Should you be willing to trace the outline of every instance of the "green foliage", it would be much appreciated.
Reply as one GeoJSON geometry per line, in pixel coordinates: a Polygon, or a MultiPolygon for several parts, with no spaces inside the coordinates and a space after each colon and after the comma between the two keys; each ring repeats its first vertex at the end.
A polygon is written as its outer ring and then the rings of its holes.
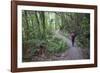
{"type": "Polygon", "coordinates": [[[53,38],[53,39],[48,40],[47,45],[48,43],[48,51],[52,53],[56,53],[63,52],[67,49],[68,49],[67,43],[63,41],[62,40],[57,38],[53,38]]]}
{"type": "Polygon", "coordinates": [[[90,22],[90,15],[86,13],[80,13],[64,12],[51,12],[37,11],[27,10],[23,10],[22,13],[22,38],[23,42],[22,40],[23,48],[23,56],[27,55],[27,51],[29,50],[32,52],[29,54],[33,55],[34,55],[34,54],[38,48],[38,47],[44,43],[45,43],[45,46],[47,50],[50,54],[59,53],[63,52],[69,48],[66,42],[63,41],[63,40],[56,37],[54,37],[54,32],[57,30],[62,31],[64,36],[67,37],[68,37],[68,34],[73,31],[77,34],[77,42],[79,46],[89,48],[90,32],[90,27],[89,29],[90,25],[89,26],[90,22]]]}
{"type": "Polygon", "coordinates": [[[80,46],[84,48],[89,48],[90,43],[89,45],[90,41],[90,28],[88,18],[84,17],[81,23],[82,27],[81,25],[81,33],[78,37],[79,44],[78,42],[79,46],[80,46]]]}

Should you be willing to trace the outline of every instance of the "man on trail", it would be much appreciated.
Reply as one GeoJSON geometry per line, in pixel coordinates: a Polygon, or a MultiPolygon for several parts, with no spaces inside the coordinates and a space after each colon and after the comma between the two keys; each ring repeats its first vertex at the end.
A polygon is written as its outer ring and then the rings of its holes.
{"type": "Polygon", "coordinates": [[[72,46],[74,46],[75,39],[76,35],[75,32],[72,32],[71,34],[72,46]]]}

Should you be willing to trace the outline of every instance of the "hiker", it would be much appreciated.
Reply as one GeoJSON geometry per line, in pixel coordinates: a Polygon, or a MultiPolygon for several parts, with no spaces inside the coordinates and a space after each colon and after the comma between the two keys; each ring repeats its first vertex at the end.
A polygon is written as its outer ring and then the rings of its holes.
{"type": "Polygon", "coordinates": [[[75,39],[76,35],[75,32],[72,32],[71,34],[72,46],[74,46],[75,39]]]}

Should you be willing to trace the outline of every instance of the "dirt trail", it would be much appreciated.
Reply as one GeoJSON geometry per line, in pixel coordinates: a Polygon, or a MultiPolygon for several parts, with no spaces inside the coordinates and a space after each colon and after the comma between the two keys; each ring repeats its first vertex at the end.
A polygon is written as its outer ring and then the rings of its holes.
{"type": "Polygon", "coordinates": [[[61,57],[64,61],[64,59],[67,60],[72,60],[79,59],[83,59],[83,56],[81,48],[77,47],[76,42],[73,48],[73,45],[72,47],[71,39],[67,38],[61,34],[63,34],[63,33],[59,31],[55,31],[55,37],[57,37],[61,39],[66,42],[69,47],[68,51],[67,49],[64,53],[62,53],[61,57]]]}
{"type": "Polygon", "coordinates": [[[76,44],[75,42],[74,47],[72,45],[71,39],[67,37],[64,36],[62,32],[57,30],[58,31],[54,31],[54,37],[56,37],[62,39],[65,43],[66,41],[67,46],[68,44],[69,49],[68,49],[64,52],[63,53],[59,53],[52,55],[52,54],[47,57],[37,57],[36,55],[36,60],[35,60],[35,56],[32,60],[32,61],[48,61],[61,60],[77,60],[84,59],[83,54],[82,48],[79,48],[76,44]]]}

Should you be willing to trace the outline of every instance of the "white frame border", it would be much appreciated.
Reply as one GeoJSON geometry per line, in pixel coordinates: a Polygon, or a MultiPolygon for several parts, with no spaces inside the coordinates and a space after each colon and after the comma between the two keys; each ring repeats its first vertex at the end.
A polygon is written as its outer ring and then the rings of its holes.
{"type": "Polygon", "coordinates": [[[17,40],[18,38],[17,43],[18,44],[17,47],[18,47],[17,54],[17,67],[19,68],[34,67],[53,66],[68,65],[74,65],[89,64],[94,64],[94,42],[93,44],[94,40],[94,10],[92,9],[86,9],[72,8],[65,8],[55,7],[51,7],[37,6],[30,6],[18,5],[17,8],[17,26],[18,24],[17,33],[17,40]],[[90,34],[91,32],[90,37],[91,35],[90,40],[91,40],[90,43],[90,59],[80,60],[71,60],[57,61],[52,61],[46,62],[48,61],[44,62],[24,62],[23,64],[22,59],[22,12],[21,11],[23,10],[31,10],[46,11],[50,11],[65,12],[70,12],[85,13],[90,13],[90,34]]]}

